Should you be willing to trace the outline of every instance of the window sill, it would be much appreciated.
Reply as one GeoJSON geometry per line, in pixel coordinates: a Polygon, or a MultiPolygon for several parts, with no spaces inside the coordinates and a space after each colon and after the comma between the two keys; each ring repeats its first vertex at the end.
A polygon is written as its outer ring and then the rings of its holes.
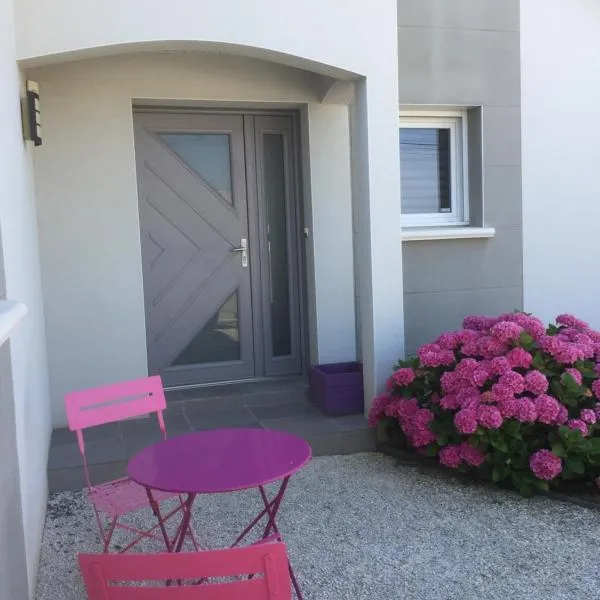
{"type": "Polygon", "coordinates": [[[26,314],[27,310],[24,304],[12,301],[0,300],[0,346],[9,338],[13,331],[26,314]]]}
{"type": "Polygon", "coordinates": [[[402,241],[441,240],[464,239],[488,239],[495,236],[495,228],[487,227],[449,227],[407,228],[402,229],[402,241]]]}

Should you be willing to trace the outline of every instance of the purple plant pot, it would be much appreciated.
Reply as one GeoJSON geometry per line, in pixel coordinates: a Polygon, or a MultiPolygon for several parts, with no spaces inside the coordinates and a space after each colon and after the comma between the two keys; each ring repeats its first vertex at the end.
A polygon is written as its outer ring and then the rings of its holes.
{"type": "Polygon", "coordinates": [[[311,399],[314,405],[327,415],[339,415],[362,414],[364,410],[364,395],[362,365],[357,362],[348,362],[319,365],[315,366],[311,369],[310,378],[311,399]]]}

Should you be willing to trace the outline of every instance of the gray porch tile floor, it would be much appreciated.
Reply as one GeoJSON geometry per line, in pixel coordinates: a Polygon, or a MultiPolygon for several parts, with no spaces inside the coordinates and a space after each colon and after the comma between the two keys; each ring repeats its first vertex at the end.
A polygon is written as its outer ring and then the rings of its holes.
{"type": "MultiPolygon", "coordinates": [[[[169,393],[165,420],[169,438],[191,432],[224,427],[244,428],[253,427],[286,431],[301,436],[311,444],[314,455],[345,454],[374,450],[375,444],[373,432],[367,428],[367,420],[361,415],[328,418],[308,402],[306,385],[288,386],[277,384],[262,389],[258,386],[250,384],[246,386],[237,386],[235,390],[220,390],[216,396],[214,390],[190,390],[169,393]]],[[[143,448],[160,441],[161,437],[154,416],[91,428],[85,432],[86,449],[92,480],[98,483],[124,475],[128,459],[143,448]]],[[[65,427],[53,430],[48,465],[49,489],[53,491],[84,488],[85,483],[80,454],[74,434],[65,427]]]]}

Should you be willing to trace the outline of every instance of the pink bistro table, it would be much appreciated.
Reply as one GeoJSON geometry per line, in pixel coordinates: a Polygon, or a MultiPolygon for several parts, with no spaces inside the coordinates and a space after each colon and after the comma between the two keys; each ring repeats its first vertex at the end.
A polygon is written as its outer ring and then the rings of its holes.
{"type": "MultiPolygon", "coordinates": [[[[232,546],[239,544],[266,516],[266,523],[261,539],[274,535],[281,537],[276,520],[290,477],[301,469],[309,462],[312,452],[309,444],[301,438],[284,432],[259,429],[217,429],[178,436],[145,448],[130,459],[127,469],[129,477],[137,483],[145,487],[153,511],[157,518],[168,552],[180,552],[190,523],[192,506],[197,495],[223,493],[255,488],[259,490],[264,508],[236,539],[232,546]],[[173,539],[169,538],[159,506],[152,494],[153,490],[175,493],[187,496],[183,505],[183,518],[173,539]],[[270,500],[264,486],[281,480],[278,490],[270,500]]],[[[291,565],[290,572],[297,597],[301,599],[302,595],[291,565]]]]}

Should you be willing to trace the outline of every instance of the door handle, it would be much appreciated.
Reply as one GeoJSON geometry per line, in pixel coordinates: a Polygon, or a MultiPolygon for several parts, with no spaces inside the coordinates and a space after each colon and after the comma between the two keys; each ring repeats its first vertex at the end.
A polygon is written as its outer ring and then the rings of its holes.
{"type": "Polygon", "coordinates": [[[240,247],[235,247],[230,249],[230,252],[237,252],[241,253],[241,264],[243,268],[248,268],[248,242],[246,238],[242,238],[240,242],[240,247]]]}

